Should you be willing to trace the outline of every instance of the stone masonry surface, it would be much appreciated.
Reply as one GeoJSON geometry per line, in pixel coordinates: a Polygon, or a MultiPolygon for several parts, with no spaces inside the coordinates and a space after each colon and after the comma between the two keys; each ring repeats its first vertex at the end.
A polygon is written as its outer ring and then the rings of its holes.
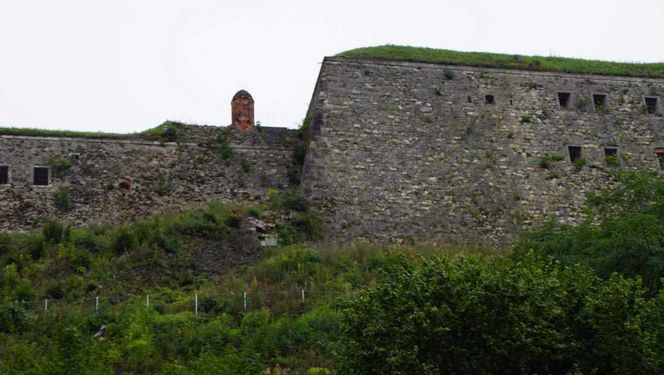
{"type": "Polygon", "coordinates": [[[164,212],[175,211],[216,200],[246,201],[264,199],[269,188],[282,188],[288,184],[287,171],[292,166],[293,131],[283,128],[265,128],[238,133],[228,128],[205,126],[180,126],[178,142],[164,143],[139,139],[123,140],[5,136],[0,136],[0,165],[9,166],[9,184],[0,185],[0,231],[28,229],[57,214],[68,222],[78,225],[93,223],[120,223],[164,212]],[[33,186],[33,168],[37,166],[49,167],[49,160],[53,157],[67,158],[72,166],[59,173],[50,167],[50,183],[46,186],[33,186]],[[68,188],[74,205],[72,210],[61,214],[55,211],[53,193],[64,187],[68,188]],[[220,132],[227,134],[234,155],[225,159],[218,154],[216,139],[220,132]]]}
{"type": "MultiPolygon", "coordinates": [[[[462,242],[501,244],[511,243],[521,231],[551,218],[564,223],[577,224],[584,217],[582,208],[588,193],[612,184],[611,172],[623,170],[660,170],[658,155],[664,159],[663,110],[664,80],[594,75],[580,75],[336,57],[324,60],[307,115],[309,126],[305,159],[301,174],[301,188],[322,212],[327,237],[338,240],[462,242]]],[[[242,107],[247,126],[177,126],[177,142],[156,142],[138,137],[130,139],[91,139],[0,135],[0,167],[7,166],[9,183],[0,185],[0,231],[29,229],[56,215],[75,225],[103,222],[117,223],[206,203],[212,200],[249,201],[265,199],[270,188],[284,188],[298,175],[293,156],[298,143],[295,130],[253,126],[253,105],[242,107]],[[67,187],[75,206],[69,212],[57,212],[53,195],[67,187]],[[34,167],[49,167],[48,186],[34,186],[34,167]],[[52,159],[70,160],[71,166],[58,173],[52,159]],[[234,150],[231,157],[219,151],[224,142],[234,150]]],[[[249,101],[250,95],[240,90],[238,98],[249,101]]]]}
{"type": "Polygon", "coordinates": [[[438,241],[509,243],[523,229],[552,218],[560,222],[575,224],[582,218],[582,206],[588,193],[612,183],[609,172],[617,170],[659,169],[655,148],[664,146],[661,98],[664,94],[664,80],[653,79],[563,74],[334,57],[325,59],[308,113],[310,133],[302,180],[304,192],[322,207],[327,217],[327,236],[349,239],[392,240],[424,239],[438,241]],[[582,147],[579,160],[570,161],[570,146],[582,147]],[[657,98],[655,113],[649,113],[645,97],[657,98]],[[570,94],[565,108],[564,103],[565,92],[570,94]]]}

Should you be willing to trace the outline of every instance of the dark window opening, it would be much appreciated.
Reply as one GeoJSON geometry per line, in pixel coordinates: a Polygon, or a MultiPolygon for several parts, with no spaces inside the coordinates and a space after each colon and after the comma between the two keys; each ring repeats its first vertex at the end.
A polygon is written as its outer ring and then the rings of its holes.
{"type": "Polygon", "coordinates": [[[9,182],[9,167],[7,166],[0,166],[0,184],[8,184],[9,182]]]}
{"type": "Polygon", "coordinates": [[[618,154],[618,148],[616,147],[605,147],[604,150],[605,161],[608,166],[617,166],[619,165],[618,154]]]}
{"type": "Polygon", "coordinates": [[[513,99],[509,99],[509,105],[512,106],[513,104],[513,99]]]}
{"type": "Polygon", "coordinates": [[[492,105],[495,104],[495,99],[494,95],[485,95],[485,103],[488,104],[492,105]]]}
{"type": "Polygon", "coordinates": [[[45,186],[49,184],[49,168],[45,167],[34,167],[33,172],[33,184],[36,185],[41,186],[45,186]]]}
{"type": "Polygon", "coordinates": [[[649,114],[653,114],[657,112],[657,97],[645,97],[645,101],[647,113],[649,114]]]}
{"type": "Polygon", "coordinates": [[[470,103],[472,103],[472,97],[470,96],[467,97],[467,102],[470,103]]]}
{"type": "Polygon", "coordinates": [[[582,148],[579,146],[568,146],[568,150],[570,158],[570,161],[573,163],[582,158],[582,148]]]}
{"type": "Polygon", "coordinates": [[[132,187],[132,183],[131,179],[119,179],[117,183],[117,186],[118,190],[127,192],[131,191],[132,187]]]}
{"type": "Polygon", "coordinates": [[[569,92],[558,92],[558,102],[561,109],[565,109],[569,107],[569,102],[571,95],[569,92]]]}
{"type": "Polygon", "coordinates": [[[663,169],[664,167],[664,147],[659,147],[655,149],[655,151],[660,169],[663,169]]]}
{"type": "Polygon", "coordinates": [[[606,95],[604,94],[594,94],[592,95],[593,101],[593,103],[596,110],[600,110],[604,108],[606,105],[606,95]]]}

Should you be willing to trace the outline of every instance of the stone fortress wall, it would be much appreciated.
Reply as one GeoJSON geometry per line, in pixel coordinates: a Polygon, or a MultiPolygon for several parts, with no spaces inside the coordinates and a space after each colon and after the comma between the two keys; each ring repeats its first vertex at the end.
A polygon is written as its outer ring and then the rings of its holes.
{"type": "MultiPolygon", "coordinates": [[[[659,170],[664,156],[663,111],[664,80],[613,76],[581,75],[336,57],[325,58],[307,115],[309,130],[305,160],[301,173],[301,189],[321,210],[328,238],[343,240],[397,241],[414,240],[509,243],[525,228],[552,218],[565,223],[579,223],[586,193],[611,184],[611,171],[640,169],[659,170]]],[[[143,137],[123,139],[94,139],[0,135],[0,231],[28,229],[56,214],[77,225],[98,222],[121,222],[217,200],[240,201],[265,199],[268,189],[288,187],[297,168],[293,156],[297,141],[295,130],[254,126],[253,97],[242,90],[232,100],[232,124],[228,127],[178,125],[176,142],[156,141],[143,137]],[[56,212],[54,193],[68,187],[75,206],[69,212],[56,212]],[[51,165],[53,157],[68,158],[72,166],[59,172],[51,165]],[[220,151],[220,133],[234,152],[230,158],[220,151]]]]}
{"type": "Polygon", "coordinates": [[[0,135],[0,168],[5,167],[3,180],[0,172],[0,231],[11,231],[31,228],[50,217],[59,216],[76,225],[100,222],[120,223],[164,212],[174,211],[216,200],[248,201],[264,199],[269,188],[282,188],[289,184],[288,172],[292,167],[294,131],[284,128],[250,128],[240,129],[233,125],[226,127],[178,125],[176,142],[155,141],[139,137],[127,139],[96,139],[0,135]],[[72,210],[62,213],[58,212],[54,203],[54,193],[63,187],[67,188],[74,204],[72,210]],[[225,157],[219,151],[221,145],[218,139],[220,133],[224,134],[233,153],[225,157]],[[59,173],[52,161],[54,157],[68,160],[72,165],[59,173]],[[38,180],[44,173],[45,168],[46,184],[38,180]]]}
{"type": "Polygon", "coordinates": [[[302,187],[307,195],[325,208],[328,235],[350,239],[389,240],[427,239],[431,240],[499,243],[510,242],[520,230],[551,217],[566,223],[579,223],[587,193],[612,183],[608,173],[614,170],[648,169],[659,170],[658,152],[664,152],[664,122],[662,100],[664,80],[623,77],[553,73],[335,57],[325,59],[309,109],[310,137],[302,178],[302,187]]]}

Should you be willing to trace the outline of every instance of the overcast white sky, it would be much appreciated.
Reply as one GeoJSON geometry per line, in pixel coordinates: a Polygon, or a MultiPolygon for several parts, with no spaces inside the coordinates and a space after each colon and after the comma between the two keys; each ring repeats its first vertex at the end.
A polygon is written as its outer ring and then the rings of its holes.
{"type": "Polygon", "coordinates": [[[525,0],[400,0],[336,0],[321,2],[310,0],[234,0],[0,0],[0,126],[32,127],[117,132],[141,131],[169,119],[201,124],[226,125],[230,123],[230,99],[238,89],[247,89],[255,99],[256,117],[263,125],[296,127],[304,117],[323,56],[362,46],[399,44],[472,51],[484,51],[592,58],[625,61],[664,62],[664,0],[567,0],[547,1],[525,0]]]}

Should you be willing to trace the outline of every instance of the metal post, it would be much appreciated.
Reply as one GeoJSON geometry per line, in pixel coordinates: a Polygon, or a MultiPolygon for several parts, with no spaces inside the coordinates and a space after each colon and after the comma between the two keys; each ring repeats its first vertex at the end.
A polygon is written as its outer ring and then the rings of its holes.
{"type": "Polygon", "coordinates": [[[198,314],[198,293],[195,293],[195,316],[199,315],[198,314]]]}
{"type": "Polygon", "coordinates": [[[99,308],[99,297],[97,296],[95,300],[95,312],[98,312],[99,308]]]}
{"type": "Polygon", "coordinates": [[[245,312],[247,309],[247,294],[245,290],[243,293],[243,308],[245,312]]]}
{"type": "Polygon", "coordinates": [[[147,295],[146,298],[146,306],[149,307],[150,305],[150,295],[147,295]]]}

